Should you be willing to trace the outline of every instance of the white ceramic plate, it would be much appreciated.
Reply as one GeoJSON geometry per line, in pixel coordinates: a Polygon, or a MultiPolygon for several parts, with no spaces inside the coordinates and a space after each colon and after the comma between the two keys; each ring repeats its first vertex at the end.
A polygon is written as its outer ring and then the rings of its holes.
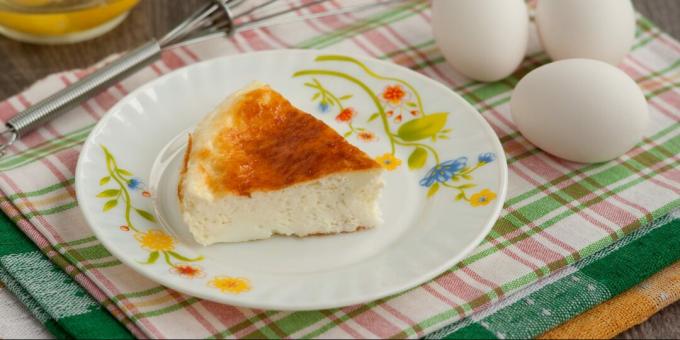
{"type": "Polygon", "coordinates": [[[329,55],[316,51],[281,50],[225,57],[188,66],[147,84],[124,98],[97,124],[84,146],[77,166],[76,183],[79,204],[94,233],[110,252],[139,273],[168,287],[197,297],[239,306],[279,310],[310,310],[344,306],[378,299],[424,283],[457,263],[481,241],[498,217],[506,191],[507,169],[504,154],[496,135],[478,112],[459,96],[433,80],[393,64],[367,58],[329,55]],[[385,187],[380,203],[385,223],[374,229],[348,234],[302,238],[278,237],[260,241],[202,247],[193,240],[181,218],[176,195],[177,175],[187,132],[225,96],[255,80],[264,81],[291,100],[293,104],[325,121],[350,141],[385,165],[385,187]],[[352,116],[351,125],[345,119],[352,116]]]}

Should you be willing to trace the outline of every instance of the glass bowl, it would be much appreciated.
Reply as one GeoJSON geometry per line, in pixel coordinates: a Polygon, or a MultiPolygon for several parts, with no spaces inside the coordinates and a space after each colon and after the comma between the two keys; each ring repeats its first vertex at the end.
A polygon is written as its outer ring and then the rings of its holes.
{"type": "Polygon", "coordinates": [[[34,43],[51,44],[72,43],[94,38],[111,30],[124,20],[131,8],[137,4],[140,0],[0,0],[0,33],[16,40],[34,43]]]}

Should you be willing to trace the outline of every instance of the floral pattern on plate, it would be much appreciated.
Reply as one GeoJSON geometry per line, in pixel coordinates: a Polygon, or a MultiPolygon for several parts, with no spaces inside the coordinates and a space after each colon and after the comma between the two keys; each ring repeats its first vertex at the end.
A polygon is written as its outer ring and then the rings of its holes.
{"type": "MultiPolygon", "coordinates": [[[[153,265],[162,257],[165,263],[169,268],[169,272],[187,279],[202,279],[208,275],[202,267],[191,263],[203,261],[203,256],[191,258],[181,254],[177,249],[177,240],[171,235],[160,229],[149,228],[143,231],[133,220],[135,215],[149,223],[157,223],[154,215],[148,211],[137,207],[132,192],[140,190],[142,198],[151,198],[151,193],[146,188],[144,182],[129,171],[119,166],[114,155],[103,144],[101,146],[106,162],[107,175],[99,179],[99,185],[105,188],[95,197],[106,200],[102,208],[102,212],[108,212],[120,204],[124,205],[124,218],[125,224],[119,227],[122,232],[132,232],[134,238],[138,243],[140,247],[149,253],[146,260],[137,262],[146,265],[153,265]]],[[[249,291],[252,287],[247,279],[216,276],[211,280],[207,282],[207,286],[217,289],[224,293],[238,294],[249,291]]]]}
{"type": "Polygon", "coordinates": [[[443,188],[455,191],[454,201],[467,201],[471,207],[487,206],[497,195],[488,188],[471,194],[470,190],[476,187],[472,174],[480,168],[496,159],[495,154],[489,152],[480,154],[476,165],[468,166],[468,157],[461,157],[449,160],[441,160],[437,147],[438,141],[452,139],[453,129],[447,126],[449,112],[432,112],[426,111],[420,95],[414,86],[402,79],[380,75],[355,58],[338,55],[321,55],[314,60],[320,63],[333,61],[351,64],[360,68],[365,76],[384,82],[384,87],[376,91],[360,78],[345,72],[325,68],[305,69],[294,73],[293,77],[309,77],[303,85],[315,91],[310,99],[316,103],[321,113],[336,112],[335,121],[346,124],[348,129],[342,136],[349,138],[356,135],[357,139],[363,142],[372,142],[377,140],[375,131],[380,130],[389,140],[390,150],[374,158],[386,171],[397,170],[404,163],[397,156],[397,148],[407,149],[410,153],[406,162],[409,170],[416,171],[424,168],[429,161],[433,160],[434,164],[420,181],[420,185],[427,188],[427,197],[432,197],[443,188]],[[318,79],[335,78],[351,83],[361,94],[369,96],[374,107],[366,108],[362,111],[352,104],[355,93],[335,94],[318,79]],[[365,119],[364,113],[376,110],[365,119]]]}

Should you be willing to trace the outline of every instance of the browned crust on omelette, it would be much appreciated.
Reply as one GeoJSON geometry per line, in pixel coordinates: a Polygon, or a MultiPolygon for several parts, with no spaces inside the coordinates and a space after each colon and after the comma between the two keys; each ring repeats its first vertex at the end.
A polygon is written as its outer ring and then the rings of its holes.
{"type": "Polygon", "coordinates": [[[211,141],[213,147],[193,150],[186,153],[199,162],[198,169],[203,173],[208,189],[218,196],[230,193],[247,196],[256,191],[269,191],[278,190],[299,183],[320,178],[331,174],[380,168],[379,164],[359,149],[349,143],[333,129],[311,115],[296,108],[280,94],[266,85],[246,93],[238,98],[226,114],[220,112],[220,119],[232,118],[232,122],[220,129],[211,141]]]}

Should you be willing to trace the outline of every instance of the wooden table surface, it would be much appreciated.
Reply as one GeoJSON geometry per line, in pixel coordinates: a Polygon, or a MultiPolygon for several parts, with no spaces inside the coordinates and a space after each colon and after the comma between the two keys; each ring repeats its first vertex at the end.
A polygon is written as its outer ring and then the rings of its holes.
{"type": "MultiPolygon", "coordinates": [[[[123,51],[138,45],[151,37],[156,37],[167,31],[189,13],[200,0],[143,0],[122,24],[110,33],[94,40],[74,45],[60,46],[39,46],[19,43],[0,36],[0,99],[13,95],[37,80],[49,74],[63,70],[82,67],[92,64],[113,53],[123,51]]],[[[650,338],[680,338],[680,302],[677,302],[641,324],[619,335],[623,339],[650,338]]],[[[680,39],[680,0],[633,0],[637,10],[677,39],[680,39]]]]}

